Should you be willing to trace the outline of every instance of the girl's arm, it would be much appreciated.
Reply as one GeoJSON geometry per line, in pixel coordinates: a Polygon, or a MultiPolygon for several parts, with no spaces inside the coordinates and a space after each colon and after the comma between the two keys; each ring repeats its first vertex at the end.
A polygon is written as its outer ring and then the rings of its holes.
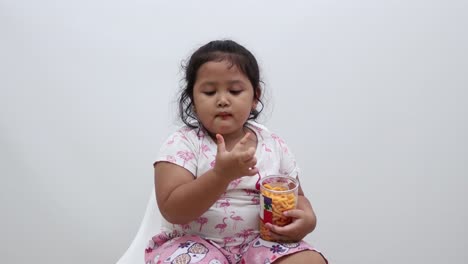
{"type": "Polygon", "coordinates": [[[187,170],[177,165],[166,162],[160,162],[155,165],[155,183],[156,197],[159,209],[163,217],[169,222],[175,224],[185,224],[194,220],[210,208],[218,199],[225,190],[230,182],[229,178],[223,177],[219,177],[214,170],[209,170],[204,174],[195,179],[193,175],[187,170]]]}
{"type": "Polygon", "coordinates": [[[160,162],[155,164],[155,185],[156,197],[159,209],[164,218],[168,221],[174,224],[186,224],[196,219],[210,208],[227,188],[228,184],[232,181],[243,176],[252,176],[257,173],[255,153],[255,149],[246,145],[251,133],[246,133],[246,135],[235,145],[231,151],[226,150],[224,139],[220,134],[216,135],[218,145],[216,158],[215,167],[204,174],[194,179],[194,175],[184,168],[174,164],[166,162],[160,162]]]}
{"type": "Polygon", "coordinates": [[[308,233],[312,232],[315,228],[316,227],[317,219],[310,202],[307,197],[305,197],[304,193],[301,187],[302,186],[299,186],[298,195],[298,200],[297,209],[303,210],[306,214],[308,217],[309,230],[310,230],[308,233]]]}

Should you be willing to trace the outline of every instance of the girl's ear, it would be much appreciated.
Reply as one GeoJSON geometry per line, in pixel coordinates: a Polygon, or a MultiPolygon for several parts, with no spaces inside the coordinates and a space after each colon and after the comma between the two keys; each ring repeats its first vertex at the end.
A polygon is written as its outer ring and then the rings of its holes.
{"type": "Polygon", "coordinates": [[[258,102],[258,100],[254,98],[254,100],[252,106],[252,111],[256,109],[258,102]]]}
{"type": "Polygon", "coordinates": [[[255,92],[254,98],[253,99],[252,110],[256,109],[257,105],[259,101],[259,99],[261,96],[261,91],[260,87],[257,87],[254,92],[255,92]]]}

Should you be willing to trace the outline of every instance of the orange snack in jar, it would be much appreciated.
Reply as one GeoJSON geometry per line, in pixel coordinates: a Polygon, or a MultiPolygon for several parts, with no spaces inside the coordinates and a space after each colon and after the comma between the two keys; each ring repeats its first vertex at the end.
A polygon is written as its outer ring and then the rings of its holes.
{"type": "Polygon", "coordinates": [[[270,234],[270,230],[264,225],[267,223],[271,223],[278,226],[284,226],[292,222],[292,218],[283,215],[283,212],[296,208],[297,202],[297,193],[298,185],[297,180],[288,176],[270,176],[262,180],[261,188],[260,229],[260,235],[262,239],[272,241],[272,238],[270,234]]]}

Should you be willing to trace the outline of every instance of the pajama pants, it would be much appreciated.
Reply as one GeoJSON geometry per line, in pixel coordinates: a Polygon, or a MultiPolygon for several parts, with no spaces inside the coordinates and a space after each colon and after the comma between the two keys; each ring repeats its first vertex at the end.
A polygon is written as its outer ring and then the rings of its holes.
{"type": "Polygon", "coordinates": [[[267,264],[272,263],[278,258],[298,252],[306,250],[312,250],[322,254],[304,241],[293,243],[280,243],[267,241],[258,237],[249,242],[243,244],[239,246],[229,247],[224,247],[212,241],[193,235],[188,235],[172,238],[163,233],[153,237],[145,251],[145,264],[162,264],[166,263],[175,264],[187,264],[191,263],[210,264],[267,264]]]}

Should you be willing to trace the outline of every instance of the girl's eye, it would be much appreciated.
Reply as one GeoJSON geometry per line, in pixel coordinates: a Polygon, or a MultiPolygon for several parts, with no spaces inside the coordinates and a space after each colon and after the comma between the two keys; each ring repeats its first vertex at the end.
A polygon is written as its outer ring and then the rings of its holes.
{"type": "Polygon", "coordinates": [[[204,95],[211,96],[215,94],[215,91],[207,91],[202,93],[206,94],[204,95]]]}
{"type": "Polygon", "coordinates": [[[235,95],[239,95],[242,91],[243,90],[231,90],[231,92],[230,90],[231,94],[235,95]]]}

